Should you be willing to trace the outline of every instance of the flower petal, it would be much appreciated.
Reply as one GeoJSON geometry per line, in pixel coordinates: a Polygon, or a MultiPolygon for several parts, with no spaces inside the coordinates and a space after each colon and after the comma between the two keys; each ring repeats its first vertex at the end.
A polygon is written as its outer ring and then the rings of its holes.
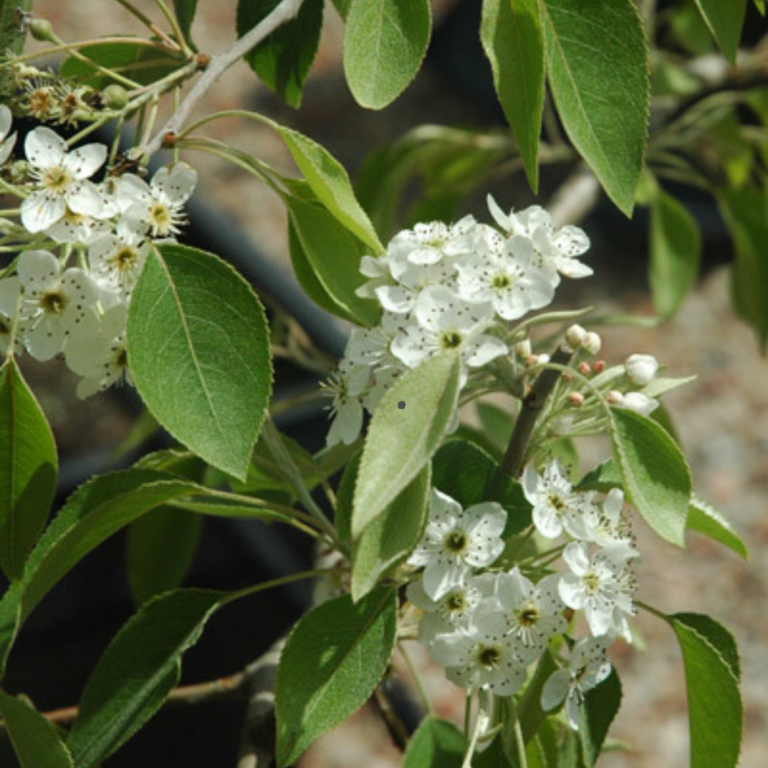
{"type": "Polygon", "coordinates": [[[35,294],[43,291],[58,284],[60,269],[59,261],[54,255],[47,251],[39,250],[23,251],[17,265],[17,273],[26,292],[35,294]]]}
{"type": "Polygon", "coordinates": [[[73,175],[76,179],[81,180],[90,178],[104,163],[107,157],[107,148],[101,144],[92,143],[87,145],[83,146],[69,152],[65,158],[63,164],[73,175]]]}
{"type": "Polygon", "coordinates": [[[39,126],[29,133],[25,140],[25,154],[31,164],[39,168],[48,168],[62,165],[66,156],[66,143],[57,133],[44,126],[39,126]]]}
{"type": "Polygon", "coordinates": [[[569,690],[570,682],[570,672],[566,669],[560,669],[552,674],[547,680],[542,690],[541,697],[541,706],[545,711],[549,711],[557,707],[565,698],[569,690]]]}
{"type": "Polygon", "coordinates": [[[93,183],[87,180],[84,180],[72,185],[65,195],[68,206],[73,212],[84,215],[91,216],[95,218],[101,218],[103,210],[102,197],[98,187],[93,183]]]}
{"type": "Polygon", "coordinates": [[[159,193],[166,202],[175,205],[181,205],[189,199],[194,191],[198,176],[196,171],[184,162],[178,162],[170,169],[165,166],[156,172],[151,183],[151,188],[159,193]]]}
{"type": "Polygon", "coordinates": [[[66,205],[64,199],[59,196],[52,196],[42,190],[33,193],[23,201],[20,208],[22,225],[32,234],[46,230],[62,218],[66,211],[66,205]]]}

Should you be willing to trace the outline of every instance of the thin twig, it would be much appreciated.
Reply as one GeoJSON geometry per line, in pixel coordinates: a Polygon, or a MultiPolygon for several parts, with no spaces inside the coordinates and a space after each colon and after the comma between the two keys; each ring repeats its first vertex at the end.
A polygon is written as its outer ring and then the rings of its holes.
{"type": "Polygon", "coordinates": [[[263,20],[235,43],[230,49],[219,55],[212,58],[201,78],[195,84],[184,98],[179,108],[174,114],[145,147],[145,152],[150,155],[161,149],[168,139],[178,133],[200,100],[227,69],[237,62],[240,58],[270,35],[274,30],[296,17],[305,0],[283,0],[263,20]]]}

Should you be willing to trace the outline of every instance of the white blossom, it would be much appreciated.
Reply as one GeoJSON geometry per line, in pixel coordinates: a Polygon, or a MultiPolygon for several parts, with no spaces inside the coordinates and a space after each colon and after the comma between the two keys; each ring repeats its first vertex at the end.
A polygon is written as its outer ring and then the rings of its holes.
{"type": "Polygon", "coordinates": [[[517,641],[510,634],[504,634],[503,629],[493,617],[487,617],[455,632],[437,636],[431,646],[431,653],[438,662],[445,666],[448,679],[463,688],[489,690],[499,696],[510,696],[519,690],[525,681],[527,662],[517,641]]]}
{"type": "Polygon", "coordinates": [[[464,510],[458,502],[436,489],[431,491],[429,519],[421,541],[408,560],[409,564],[416,567],[424,567],[423,584],[425,592],[434,600],[438,600],[454,588],[464,585],[473,568],[486,567],[496,560],[504,548],[504,543],[501,537],[506,521],[506,512],[498,503],[488,502],[475,505],[464,510]]]}
{"type": "MultiPolygon", "coordinates": [[[[590,248],[590,241],[586,234],[578,227],[567,225],[555,232],[549,213],[539,206],[531,206],[520,212],[505,214],[490,194],[487,199],[490,212],[497,224],[510,235],[523,235],[531,240],[543,267],[570,278],[582,278],[593,274],[593,270],[581,262],[577,259],[590,248]]],[[[554,274],[555,285],[560,281],[554,274]]]]}
{"type": "Polygon", "coordinates": [[[546,711],[552,710],[564,700],[567,718],[572,728],[577,730],[579,722],[579,708],[584,699],[584,694],[595,687],[610,675],[611,667],[606,654],[606,640],[602,638],[583,638],[578,641],[572,650],[568,668],[561,669],[552,674],[543,687],[541,697],[542,708],[546,711]]]}
{"type": "Polygon", "coordinates": [[[77,387],[77,395],[83,399],[124,380],[132,383],[128,366],[125,334],[127,315],[127,304],[117,304],[106,311],[100,319],[95,314],[87,315],[77,333],[71,337],[64,350],[66,363],[71,370],[82,377],[77,387]]]}
{"type": "Polygon", "coordinates": [[[149,251],[149,243],[145,238],[141,226],[134,220],[125,216],[118,221],[115,234],[105,234],[92,243],[87,254],[92,276],[105,287],[126,296],[130,295],[142,270],[149,251]]]}
{"type": "Polygon", "coordinates": [[[12,114],[9,108],[4,104],[0,106],[0,166],[6,163],[10,156],[14,148],[16,140],[16,133],[9,135],[12,124],[12,114]]]}
{"type": "Polygon", "coordinates": [[[170,167],[163,167],[156,172],[149,184],[134,174],[125,174],[117,182],[117,202],[120,210],[131,218],[145,223],[153,237],[167,237],[179,234],[179,227],[187,221],[183,207],[194,191],[197,181],[197,172],[185,163],[179,162],[170,167]]]}
{"type": "Polygon", "coordinates": [[[659,401],[644,394],[639,392],[630,392],[624,394],[621,403],[622,407],[624,407],[646,416],[650,415],[659,405],[659,401]]]}
{"type": "Polygon", "coordinates": [[[628,529],[622,518],[622,512],[624,501],[624,492],[619,488],[613,488],[607,494],[601,505],[593,504],[586,506],[577,522],[576,527],[578,538],[595,544],[601,547],[605,547],[622,543],[629,544],[628,529]]]}
{"type": "Polygon", "coordinates": [[[49,128],[42,126],[36,128],[27,135],[25,142],[25,152],[30,165],[30,173],[35,181],[35,189],[21,204],[21,219],[24,226],[29,232],[35,233],[48,229],[62,218],[68,209],[73,213],[99,218],[102,214],[101,196],[97,186],[88,179],[99,169],[106,159],[106,147],[99,144],[90,144],[68,151],[64,140],[49,128]]]}
{"type": "Polygon", "coordinates": [[[350,444],[356,440],[362,430],[363,414],[362,396],[368,386],[370,378],[370,369],[366,366],[353,364],[343,359],[337,370],[323,386],[326,394],[332,397],[333,401],[329,408],[333,417],[333,421],[326,439],[328,447],[339,443],[350,444]]]}
{"type": "Polygon", "coordinates": [[[560,596],[566,605],[576,610],[583,610],[591,631],[596,636],[607,634],[614,624],[614,612],[618,608],[619,614],[635,612],[626,592],[629,583],[621,577],[629,560],[639,555],[635,550],[625,542],[601,549],[590,558],[587,544],[582,542],[571,542],[564,550],[563,557],[571,572],[562,575],[559,585],[560,596]]]}
{"type": "Polygon", "coordinates": [[[495,575],[494,593],[492,600],[485,600],[478,609],[478,618],[488,612],[500,615],[505,623],[507,633],[511,635],[526,649],[537,655],[546,647],[552,637],[565,631],[567,627],[567,622],[563,615],[565,606],[558,592],[559,575],[548,576],[535,584],[521,574],[520,569],[516,567],[509,573],[500,573],[495,575]]]}
{"type": "Polygon", "coordinates": [[[475,250],[471,255],[458,260],[456,266],[458,273],[458,292],[461,297],[472,302],[490,302],[498,315],[505,320],[514,320],[534,309],[542,308],[550,303],[554,295],[554,285],[550,275],[533,263],[534,252],[531,240],[521,235],[515,235],[507,240],[490,227],[483,227],[482,235],[477,238],[475,250]]]}
{"type": "Polygon", "coordinates": [[[571,536],[578,537],[580,529],[580,519],[585,510],[594,504],[594,494],[574,491],[565,469],[556,458],[539,474],[532,465],[527,466],[523,474],[522,483],[524,494],[533,507],[532,515],[534,524],[539,532],[547,538],[557,538],[565,529],[571,536]]]}
{"type": "Polygon", "coordinates": [[[403,230],[393,237],[388,248],[391,258],[397,260],[401,257],[415,265],[429,265],[437,263],[446,257],[453,257],[472,252],[474,245],[474,230],[477,223],[472,216],[467,216],[451,226],[440,222],[420,223],[410,230],[403,230]]]}
{"type": "Polygon", "coordinates": [[[638,387],[642,387],[648,384],[656,375],[659,368],[659,364],[656,358],[652,355],[640,354],[633,354],[628,357],[625,363],[625,370],[631,382],[638,387]]]}
{"type": "Polygon", "coordinates": [[[61,352],[67,339],[93,310],[98,298],[98,292],[90,277],[80,268],[70,268],[62,272],[58,260],[48,251],[24,251],[19,258],[17,269],[23,291],[23,298],[20,316],[23,327],[25,346],[32,356],[44,362],[61,352]]]}

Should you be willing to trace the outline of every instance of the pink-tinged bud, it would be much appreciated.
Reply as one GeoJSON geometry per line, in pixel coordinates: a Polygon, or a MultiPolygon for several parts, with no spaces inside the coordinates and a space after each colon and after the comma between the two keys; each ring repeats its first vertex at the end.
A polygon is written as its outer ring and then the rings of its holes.
{"type": "Polygon", "coordinates": [[[624,396],[620,391],[612,390],[607,393],[607,402],[611,405],[622,405],[624,400],[624,396]]]}
{"type": "Polygon", "coordinates": [[[584,342],[588,332],[581,326],[577,324],[574,324],[567,329],[565,335],[566,340],[571,347],[576,348],[580,347],[584,342]]]}
{"type": "Polygon", "coordinates": [[[531,367],[537,364],[539,360],[537,355],[531,354],[524,359],[525,367],[531,367]]]}
{"type": "Polygon", "coordinates": [[[581,407],[584,402],[584,397],[582,393],[578,392],[570,392],[568,398],[569,404],[573,407],[581,407]]]}
{"type": "Polygon", "coordinates": [[[599,374],[603,372],[606,364],[604,360],[598,360],[593,363],[592,368],[595,373],[599,374]]]}
{"type": "Polygon", "coordinates": [[[567,382],[569,382],[569,383],[573,381],[573,375],[569,373],[565,372],[562,375],[562,379],[567,382]]]}
{"type": "Polygon", "coordinates": [[[592,369],[588,362],[583,361],[579,364],[578,369],[584,376],[588,376],[592,371],[592,369]]]}
{"type": "Polygon", "coordinates": [[[596,355],[600,352],[601,346],[601,338],[596,332],[588,332],[581,346],[591,355],[596,355]]]}
{"type": "Polygon", "coordinates": [[[659,368],[659,364],[655,357],[651,355],[639,354],[633,354],[625,361],[625,368],[630,381],[637,386],[641,387],[647,385],[655,376],[659,368]]]}

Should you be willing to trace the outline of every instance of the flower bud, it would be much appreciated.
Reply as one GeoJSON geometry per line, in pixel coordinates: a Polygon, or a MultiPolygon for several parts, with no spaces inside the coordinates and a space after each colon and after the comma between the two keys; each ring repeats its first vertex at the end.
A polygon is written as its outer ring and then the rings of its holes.
{"type": "Polygon", "coordinates": [[[596,355],[600,352],[601,346],[601,337],[595,332],[588,332],[582,344],[583,348],[591,355],[596,355]]]}
{"type": "Polygon", "coordinates": [[[655,376],[659,368],[659,364],[655,357],[651,355],[639,354],[633,354],[625,361],[625,368],[630,381],[637,386],[641,387],[647,385],[655,376]]]}
{"type": "Polygon", "coordinates": [[[611,405],[622,405],[624,400],[624,395],[620,392],[616,390],[610,390],[607,394],[606,398],[608,403],[611,405]]]}
{"type": "Polygon", "coordinates": [[[583,361],[579,364],[578,369],[582,375],[587,376],[592,372],[592,369],[588,362],[583,361]]]}
{"type": "Polygon", "coordinates": [[[647,416],[655,410],[659,405],[658,401],[643,394],[638,392],[630,392],[623,396],[623,406],[643,415],[647,416]]]}
{"type": "Polygon", "coordinates": [[[46,42],[47,41],[55,42],[55,37],[52,24],[46,19],[35,18],[31,21],[28,28],[31,35],[35,40],[46,42]]]}
{"type": "Polygon", "coordinates": [[[582,393],[574,391],[574,392],[569,393],[567,400],[572,407],[581,407],[584,402],[584,397],[582,393]]]}
{"type": "Polygon", "coordinates": [[[576,323],[568,328],[565,334],[565,338],[569,345],[575,349],[581,346],[584,342],[588,332],[581,326],[576,323]]]}
{"type": "Polygon", "coordinates": [[[605,368],[605,360],[597,360],[592,364],[592,368],[595,373],[599,374],[603,372],[605,368]]]}
{"type": "Polygon", "coordinates": [[[532,352],[531,344],[530,339],[525,339],[514,344],[514,348],[516,355],[524,360],[531,356],[532,352]]]}
{"type": "Polygon", "coordinates": [[[105,105],[112,109],[122,109],[128,102],[128,98],[126,90],[120,84],[112,83],[103,90],[102,95],[105,105]]]}

